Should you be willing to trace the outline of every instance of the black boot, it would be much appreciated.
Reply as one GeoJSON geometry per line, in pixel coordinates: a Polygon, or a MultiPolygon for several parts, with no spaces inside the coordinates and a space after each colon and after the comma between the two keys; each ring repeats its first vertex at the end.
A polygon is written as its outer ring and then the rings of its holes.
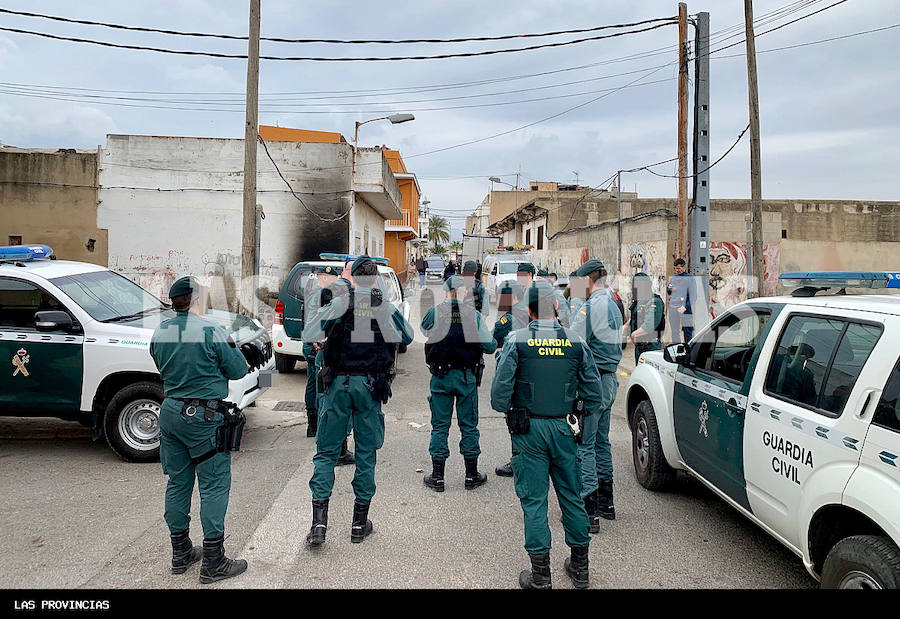
{"type": "Polygon", "coordinates": [[[239,575],[247,569],[247,560],[234,560],[225,556],[223,543],[224,535],[217,538],[203,541],[203,554],[199,580],[203,584],[207,584],[239,575]]]}
{"type": "Polygon", "coordinates": [[[338,466],[355,464],[355,457],[353,453],[349,451],[348,446],[348,440],[349,439],[345,438],[342,444],[341,449],[341,453],[337,461],[338,466]]]}
{"type": "Polygon", "coordinates": [[[564,567],[567,574],[572,580],[575,588],[580,589],[588,588],[589,584],[589,547],[575,547],[571,548],[571,557],[566,559],[564,563],[564,567]]]}
{"type": "Polygon", "coordinates": [[[523,589],[552,589],[550,569],[550,558],[549,553],[538,555],[529,555],[531,562],[531,571],[525,570],[520,573],[519,580],[520,587],[523,589]]]}
{"type": "Polygon", "coordinates": [[[609,520],[615,520],[615,511],[613,501],[613,480],[606,481],[602,480],[598,480],[597,511],[598,515],[603,518],[609,520]]]}
{"type": "Polygon", "coordinates": [[[496,475],[504,477],[513,477],[513,472],[511,462],[509,462],[506,464],[495,468],[496,475]]]}
{"type": "Polygon", "coordinates": [[[351,543],[360,543],[369,535],[373,532],[373,524],[367,517],[369,509],[370,503],[363,503],[355,501],[354,506],[353,519],[351,527],[351,543]]]}
{"type": "Polygon", "coordinates": [[[469,490],[477,488],[485,484],[488,478],[486,474],[478,472],[477,467],[477,458],[465,459],[466,474],[465,481],[465,489],[469,490]]]}
{"type": "Polygon", "coordinates": [[[310,532],[305,540],[308,546],[317,546],[325,543],[327,524],[329,499],[319,500],[312,500],[312,524],[310,532]]]}
{"type": "Polygon", "coordinates": [[[317,411],[313,410],[307,412],[308,421],[307,432],[307,437],[315,437],[317,433],[318,415],[317,411]]]}
{"type": "Polygon", "coordinates": [[[443,492],[445,488],[444,476],[445,472],[445,461],[432,460],[433,471],[430,475],[426,475],[423,480],[426,486],[437,492],[443,492]]]}
{"type": "Polygon", "coordinates": [[[589,533],[596,534],[600,532],[600,517],[598,511],[598,490],[595,490],[584,498],[585,509],[587,513],[590,525],[589,533]]]}
{"type": "Polygon", "coordinates": [[[172,565],[172,574],[182,574],[194,563],[200,560],[203,554],[201,548],[193,546],[190,539],[188,530],[178,533],[170,534],[173,552],[172,565]]]}

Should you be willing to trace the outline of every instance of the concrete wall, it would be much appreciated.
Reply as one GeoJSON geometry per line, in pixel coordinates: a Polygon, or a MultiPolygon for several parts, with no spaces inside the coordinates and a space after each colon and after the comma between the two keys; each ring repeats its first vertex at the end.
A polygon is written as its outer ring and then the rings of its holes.
{"type": "Polygon", "coordinates": [[[384,250],[385,224],[384,218],[366,203],[361,197],[357,196],[354,208],[350,215],[350,249],[351,253],[366,253],[370,255],[383,255],[384,250]]]}
{"type": "MultiPolygon", "coordinates": [[[[109,229],[109,266],[165,299],[169,285],[180,276],[192,274],[205,278],[213,287],[213,303],[216,308],[237,310],[241,265],[243,139],[227,139],[110,135],[101,153],[99,226],[109,229]]],[[[261,297],[272,298],[295,262],[316,257],[323,251],[346,251],[349,238],[349,217],[330,223],[323,222],[309,210],[325,218],[334,218],[350,209],[350,168],[342,165],[352,149],[348,144],[269,142],[269,152],[306,206],[292,196],[260,145],[259,152],[258,201],[267,216],[261,225],[260,278],[261,297]]]]}
{"type": "Polygon", "coordinates": [[[20,236],[23,244],[45,244],[51,246],[58,258],[106,265],[108,260],[107,231],[97,228],[97,151],[88,151],[3,148],[0,153],[0,246],[9,244],[11,236],[20,236]]]}

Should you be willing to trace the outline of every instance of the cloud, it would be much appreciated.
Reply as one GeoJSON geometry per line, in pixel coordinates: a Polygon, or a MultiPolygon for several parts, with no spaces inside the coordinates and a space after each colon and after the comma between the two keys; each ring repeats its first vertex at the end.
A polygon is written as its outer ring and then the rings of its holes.
{"type": "Polygon", "coordinates": [[[199,66],[190,67],[180,64],[169,67],[165,70],[165,78],[171,82],[182,87],[189,86],[194,91],[201,91],[206,88],[213,89],[223,92],[231,92],[240,93],[244,91],[244,83],[235,78],[222,66],[210,63],[206,63],[199,66]]]}
{"type": "Polygon", "coordinates": [[[69,103],[41,102],[39,103],[21,103],[0,105],[0,127],[4,128],[0,138],[4,143],[25,148],[51,148],[55,147],[76,148],[94,148],[105,143],[105,134],[118,132],[116,122],[105,112],[95,107],[69,103]]]}

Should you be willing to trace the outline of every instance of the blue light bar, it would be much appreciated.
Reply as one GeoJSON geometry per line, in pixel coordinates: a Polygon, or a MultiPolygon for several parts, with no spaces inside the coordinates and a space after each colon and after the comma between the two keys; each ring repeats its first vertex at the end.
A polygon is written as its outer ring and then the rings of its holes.
{"type": "Polygon", "coordinates": [[[49,246],[43,245],[20,245],[18,246],[0,246],[0,261],[28,261],[38,259],[45,259],[49,258],[53,255],[53,251],[49,246]]]}
{"type": "Polygon", "coordinates": [[[798,286],[854,288],[900,288],[900,272],[874,272],[852,271],[824,271],[822,272],[790,272],[781,274],[778,279],[786,286],[798,286]]]}
{"type": "MultiPolygon", "coordinates": [[[[356,260],[361,255],[357,255],[342,253],[320,253],[319,256],[321,260],[331,260],[345,262],[356,260]]],[[[389,259],[385,257],[369,256],[374,263],[386,265],[390,263],[389,259]]]]}

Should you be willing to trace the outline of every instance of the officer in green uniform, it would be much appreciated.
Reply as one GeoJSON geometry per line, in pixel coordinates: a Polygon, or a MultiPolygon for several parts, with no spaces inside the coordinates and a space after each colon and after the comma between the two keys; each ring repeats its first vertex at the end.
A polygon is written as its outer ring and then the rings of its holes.
{"type": "Polygon", "coordinates": [[[558,290],[554,285],[554,278],[550,272],[546,269],[539,269],[537,272],[537,278],[547,282],[553,287],[554,295],[557,301],[557,317],[561,325],[565,326],[569,326],[568,311],[568,303],[563,295],[562,291],[558,290]]]}
{"type": "Polygon", "coordinates": [[[462,276],[466,287],[468,291],[466,296],[467,302],[473,303],[476,311],[480,313],[483,312],[483,302],[485,295],[485,289],[481,281],[476,278],[477,266],[476,262],[471,260],[465,262],[462,269],[462,276]]]}
{"type": "MultiPolygon", "coordinates": [[[[527,305],[523,303],[525,296],[524,288],[515,282],[505,282],[501,288],[498,301],[498,312],[500,316],[493,327],[493,337],[497,345],[495,357],[498,363],[506,337],[514,330],[526,326],[529,321],[527,310],[527,305]]],[[[513,477],[512,463],[508,462],[495,468],[495,474],[504,477],[513,477]]]]}
{"type": "Polygon", "coordinates": [[[160,324],[151,337],[150,352],[162,379],[165,394],[160,413],[160,457],[163,471],[168,477],[165,499],[165,520],[169,528],[173,550],[172,573],[181,574],[201,558],[201,548],[192,546],[189,533],[191,499],[196,475],[200,496],[200,518],[204,535],[200,581],[205,584],[235,576],[246,570],[247,561],[226,558],[223,547],[225,520],[231,484],[230,451],[216,452],[216,433],[224,420],[222,399],[228,395],[228,381],[242,378],[247,374],[248,365],[243,355],[228,341],[226,332],[216,323],[201,316],[206,312],[207,292],[194,277],[184,277],[174,283],[168,292],[176,315],[160,324]]]}
{"type": "Polygon", "coordinates": [[[569,293],[568,300],[568,312],[570,319],[570,325],[573,323],[578,312],[584,304],[589,293],[587,289],[589,282],[586,278],[578,277],[577,270],[570,273],[568,288],[569,293]]]}
{"type": "Polygon", "coordinates": [[[590,541],[588,517],[579,493],[580,485],[575,432],[566,418],[573,412],[576,392],[584,399],[587,411],[596,411],[602,404],[600,381],[593,359],[583,340],[554,320],[556,300],[551,285],[537,281],[527,292],[530,323],[527,327],[513,331],[507,339],[492,383],[491,407],[506,414],[513,445],[513,464],[515,488],[524,512],[525,546],[531,561],[531,570],[522,571],[518,580],[523,589],[550,589],[551,585],[549,553],[551,546],[551,536],[548,521],[548,503],[549,481],[553,483],[561,510],[566,543],[571,549],[571,557],[565,560],[564,569],[578,589],[589,586],[588,551],[590,541]]]}
{"type": "Polygon", "coordinates": [[[312,526],[306,542],[314,547],[325,542],[329,501],[334,483],[334,469],[351,420],[356,442],[356,469],[352,485],[356,497],[351,528],[351,542],[360,543],[374,530],[368,516],[370,504],[375,492],[376,451],[383,446],[385,425],[381,407],[390,397],[390,371],[393,366],[399,344],[409,344],[413,338],[413,329],[399,311],[374,290],[377,279],[377,265],[367,256],[361,256],[354,261],[349,274],[354,287],[339,294],[326,306],[322,307],[304,327],[303,339],[316,340],[326,337],[323,365],[320,376],[324,391],[321,403],[317,436],[317,452],[313,460],[314,472],[309,483],[312,494],[312,526]]]}
{"type": "Polygon", "coordinates": [[[592,259],[583,264],[576,272],[577,276],[588,279],[589,298],[575,315],[571,329],[584,338],[592,354],[601,379],[602,391],[602,404],[597,415],[588,415],[586,419],[583,441],[579,448],[579,457],[582,468],[582,493],[591,518],[591,533],[597,533],[600,529],[600,518],[615,520],[613,497],[613,470],[609,432],[611,409],[617,392],[618,382],[616,371],[621,358],[622,314],[605,284],[607,273],[601,260],[592,259]]]}
{"type": "Polygon", "coordinates": [[[644,352],[652,350],[661,350],[661,344],[662,334],[665,329],[665,310],[664,303],[661,297],[652,291],[652,283],[648,274],[640,272],[633,275],[632,286],[632,299],[629,311],[629,321],[624,325],[630,327],[630,338],[634,346],[635,365],[637,365],[640,355],[644,352]]]}
{"type": "Polygon", "coordinates": [[[465,489],[474,489],[486,483],[488,476],[478,471],[477,466],[480,453],[478,423],[478,385],[483,367],[482,354],[495,352],[496,344],[481,314],[465,301],[469,289],[462,277],[457,275],[449,277],[444,286],[446,297],[445,302],[429,310],[422,319],[421,327],[428,340],[425,345],[425,358],[432,374],[429,400],[432,430],[429,448],[433,470],[431,474],[424,477],[424,484],[437,492],[444,492],[445,463],[449,456],[448,437],[455,400],[458,422],[461,434],[460,450],[465,462],[465,489]]]}

